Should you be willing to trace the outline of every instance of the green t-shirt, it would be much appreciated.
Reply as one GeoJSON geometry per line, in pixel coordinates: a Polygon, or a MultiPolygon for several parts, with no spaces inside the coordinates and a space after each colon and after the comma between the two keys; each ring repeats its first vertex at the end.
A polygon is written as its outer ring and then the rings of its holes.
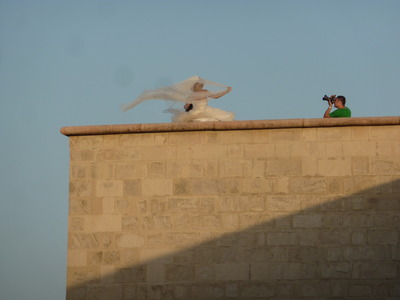
{"type": "Polygon", "coordinates": [[[342,117],[351,117],[351,111],[348,107],[344,107],[346,108],[338,109],[329,114],[331,118],[342,117]]]}

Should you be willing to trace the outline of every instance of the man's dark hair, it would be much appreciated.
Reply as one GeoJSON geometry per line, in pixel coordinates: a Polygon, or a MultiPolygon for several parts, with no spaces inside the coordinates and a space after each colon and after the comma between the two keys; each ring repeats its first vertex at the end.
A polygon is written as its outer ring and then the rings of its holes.
{"type": "Polygon", "coordinates": [[[344,106],[346,103],[346,98],[343,96],[337,96],[336,98],[341,101],[344,106]]]}

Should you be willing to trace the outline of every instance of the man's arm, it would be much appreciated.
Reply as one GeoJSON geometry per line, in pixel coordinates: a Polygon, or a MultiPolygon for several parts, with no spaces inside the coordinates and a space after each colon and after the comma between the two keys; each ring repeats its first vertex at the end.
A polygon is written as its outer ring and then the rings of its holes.
{"type": "Polygon", "coordinates": [[[329,105],[328,109],[325,111],[323,118],[332,118],[330,116],[330,112],[332,108],[332,105],[329,105]]]}

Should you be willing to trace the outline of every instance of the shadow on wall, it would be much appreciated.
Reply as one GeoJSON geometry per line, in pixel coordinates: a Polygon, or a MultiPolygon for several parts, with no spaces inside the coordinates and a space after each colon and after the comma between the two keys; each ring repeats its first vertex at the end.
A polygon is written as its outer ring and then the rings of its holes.
{"type": "MultiPolygon", "coordinates": [[[[112,300],[119,299],[400,299],[400,254],[399,239],[400,217],[400,179],[392,182],[369,189],[357,194],[340,198],[308,208],[291,215],[282,216],[241,231],[228,234],[193,247],[178,251],[149,261],[145,264],[122,268],[104,277],[88,281],[84,284],[75,286],[67,290],[67,300],[92,299],[112,300]]],[[[258,213],[242,217],[256,217],[258,213]]],[[[264,217],[269,211],[263,211],[264,217]]]]}

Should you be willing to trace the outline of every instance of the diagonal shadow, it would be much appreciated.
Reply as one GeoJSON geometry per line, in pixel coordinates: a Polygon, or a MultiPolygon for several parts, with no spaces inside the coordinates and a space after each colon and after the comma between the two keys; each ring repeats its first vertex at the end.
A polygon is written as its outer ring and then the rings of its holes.
{"type": "MultiPolygon", "coordinates": [[[[353,195],[338,198],[301,209],[295,213],[268,220],[240,231],[226,234],[203,243],[150,260],[145,263],[121,268],[105,276],[95,278],[69,288],[67,292],[67,300],[96,299],[102,300],[129,299],[400,299],[400,254],[399,239],[400,217],[400,179],[367,189],[353,195]]],[[[253,219],[255,224],[258,217],[268,216],[267,210],[245,213],[239,217],[253,219]]],[[[71,269],[69,276],[74,276],[81,279],[78,270],[71,269]]]]}

